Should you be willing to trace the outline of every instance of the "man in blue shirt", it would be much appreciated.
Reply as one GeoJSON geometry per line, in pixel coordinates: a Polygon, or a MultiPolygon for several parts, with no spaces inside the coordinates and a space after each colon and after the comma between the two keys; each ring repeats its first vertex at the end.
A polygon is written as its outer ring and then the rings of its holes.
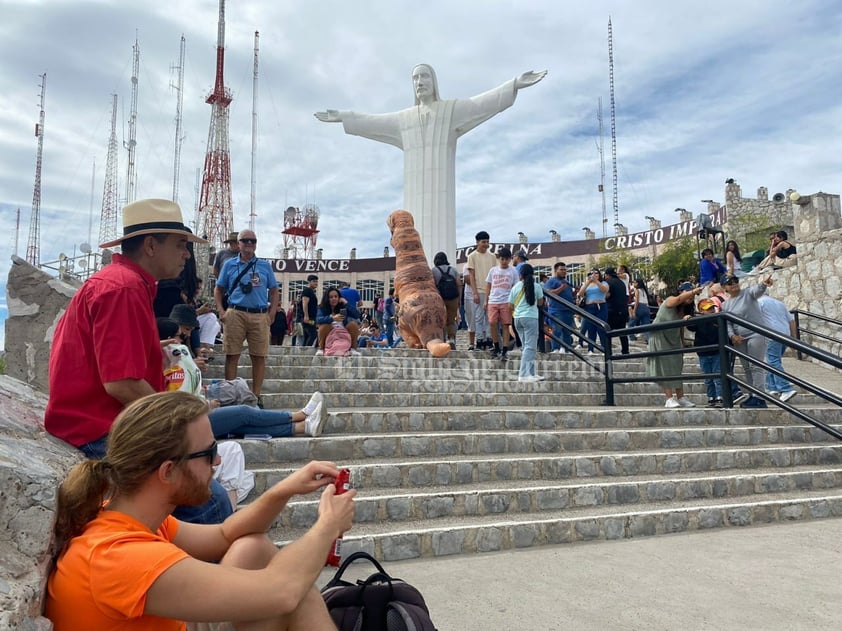
{"type": "Polygon", "coordinates": [[[341,296],[350,304],[360,311],[362,302],[361,297],[358,291],[350,286],[350,284],[346,281],[341,281],[339,285],[339,291],[341,296]]]}
{"type": "Polygon", "coordinates": [[[255,255],[257,240],[255,233],[250,230],[242,230],[238,237],[240,248],[239,255],[226,261],[217,280],[214,295],[221,321],[224,325],[223,349],[226,356],[225,377],[229,381],[235,378],[244,340],[248,340],[248,347],[252,365],[252,390],[258,398],[258,406],[262,408],[261,390],[265,371],[265,361],[269,349],[270,327],[278,308],[279,290],[271,265],[255,255]],[[223,311],[222,300],[227,291],[228,297],[228,309],[223,311]]]}
{"type": "MultiPolygon", "coordinates": [[[[557,262],[554,266],[554,275],[548,279],[544,286],[544,293],[553,295],[574,304],[573,289],[568,280],[566,262],[557,262]]],[[[574,324],[573,311],[554,300],[548,299],[548,312],[550,316],[559,320],[572,328],[574,324]]],[[[554,320],[550,320],[554,338],[560,338],[565,344],[572,346],[572,335],[570,331],[554,320]]],[[[556,339],[552,339],[552,353],[564,354],[566,350],[556,339]]]]}

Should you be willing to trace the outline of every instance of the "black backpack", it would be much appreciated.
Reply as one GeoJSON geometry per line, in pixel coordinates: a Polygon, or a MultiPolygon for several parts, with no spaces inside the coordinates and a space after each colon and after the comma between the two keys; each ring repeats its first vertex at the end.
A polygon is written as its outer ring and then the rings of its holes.
{"type": "Polygon", "coordinates": [[[456,278],[450,273],[452,268],[448,266],[447,271],[441,273],[440,278],[437,284],[437,289],[444,300],[451,300],[459,297],[459,292],[456,278]]]}
{"type": "Polygon", "coordinates": [[[346,558],[334,576],[321,591],[332,620],[337,626],[339,631],[436,631],[423,597],[417,589],[400,579],[389,576],[379,562],[367,553],[359,551],[346,558]],[[351,583],[342,579],[343,574],[353,561],[364,559],[372,563],[378,571],[366,579],[351,583]]]}

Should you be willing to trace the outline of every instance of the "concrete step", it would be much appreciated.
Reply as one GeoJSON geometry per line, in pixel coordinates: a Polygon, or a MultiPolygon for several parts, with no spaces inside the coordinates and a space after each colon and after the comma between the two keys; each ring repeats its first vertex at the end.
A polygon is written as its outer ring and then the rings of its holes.
{"type": "Polygon", "coordinates": [[[255,475],[255,494],[259,494],[311,459],[330,460],[352,469],[356,486],[362,489],[383,488],[410,488],[473,484],[478,482],[582,479],[603,476],[660,475],[789,467],[807,465],[824,467],[842,463],[842,443],[759,445],[689,449],[652,449],[633,452],[601,451],[585,451],[547,455],[502,453],[471,456],[457,455],[440,458],[423,457],[409,458],[368,457],[356,458],[337,447],[348,447],[352,445],[329,444],[319,439],[286,439],[282,441],[242,441],[245,458],[255,475]]]}
{"type": "MultiPolygon", "coordinates": [[[[517,406],[526,411],[534,410],[537,402],[543,407],[553,407],[564,409],[601,406],[604,402],[604,394],[555,391],[534,392],[534,384],[513,382],[504,392],[468,390],[464,392],[428,392],[424,389],[429,382],[418,383],[418,391],[409,392],[373,393],[324,389],[326,400],[331,407],[368,409],[392,406],[396,408],[477,406],[486,407],[498,405],[510,407],[517,406]]],[[[664,408],[664,396],[653,386],[651,392],[637,393],[616,392],[614,406],[632,408],[664,408]]],[[[305,403],[313,390],[309,389],[294,393],[278,393],[264,392],[263,399],[266,407],[273,409],[296,409],[305,403]]],[[[707,399],[705,394],[689,392],[687,397],[699,407],[706,405],[707,399]]],[[[805,395],[792,402],[802,405],[818,405],[821,400],[815,397],[805,395]]],[[[719,410],[707,410],[711,413],[719,413],[719,410]]]]}
{"type": "MultiPolygon", "coordinates": [[[[325,435],[394,432],[426,432],[487,430],[598,429],[660,427],[727,426],[782,425],[793,424],[793,417],[781,408],[755,409],[721,409],[713,410],[701,407],[685,409],[668,409],[661,406],[649,408],[613,408],[604,406],[592,407],[562,408],[546,406],[532,407],[528,412],[517,406],[469,406],[393,408],[338,408],[329,404],[333,396],[326,398],[326,404],[330,405],[328,419],[325,425],[325,435]]],[[[803,407],[818,419],[833,425],[841,420],[836,407],[803,407]]],[[[795,422],[795,427],[808,429],[812,426],[795,422]]]]}
{"type": "MultiPolygon", "coordinates": [[[[591,452],[611,452],[636,453],[641,450],[678,449],[697,449],[759,445],[798,445],[824,443],[837,446],[838,441],[820,430],[803,425],[751,427],[716,426],[627,429],[550,429],[534,430],[403,433],[338,435],[312,441],[309,456],[316,459],[362,462],[372,458],[380,462],[386,459],[474,457],[496,455],[534,455],[591,452]]],[[[260,457],[250,448],[247,458],[251,464],[260,461],[260,457]]]]}
{"type": "MultiPolygon", "coordinates": [[[[537,513],[507,513],[503,515],[455,517],[417,520],[407,524],[388,521],[360,525],[345,534],[342,547],[343,557],[357,550],[364,550],[384,561],[478,553],[591,540],[611,540],[726,527],[746,526],[784,521],[842,516],[842,493],[834,489],[809,491],[801,490],[749,497],[699,498],[658,503],[569,507],[537,513]]],[[[276,537],[280,546],[302,535],[305,529],[285,529],[276,537]]]]}
{"type": "MultiPolygon", "coordinates": [[[[392,521],[398,528],[412,521],[446,519],[457,517],[488,517],[522,513],[538,514],[556,510],[615,505],[656,504],[666,502],[702,499],[733,498],[801,491],[842,491],[842,465],[834,467],[818,469],[801,466],[784,471],[772,469],[727,475],[709,475],[685,474],[666,477],[638,476],[582,482],[568,481],[560,483],[478,483],[455,489],[451,487],[431,489],[397,489],[391,493],[374,494],[362,489],[356,500],[355,527],[392,521]]],[[[277,529],[306,528],[316,520],[319,500],[315,498],[293,501],[273,526],[278,535],[283,536],[277,529]]]]}

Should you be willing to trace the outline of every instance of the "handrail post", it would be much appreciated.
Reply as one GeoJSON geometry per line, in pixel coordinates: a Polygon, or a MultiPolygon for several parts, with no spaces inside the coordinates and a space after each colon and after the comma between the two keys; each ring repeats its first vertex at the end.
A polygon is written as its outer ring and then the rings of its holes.
{"type": "Polygon", "coordinates": [[[717,315],[719,322],[719,328],[718,333],[719,343],[720,377],[722,389],[723,403],[724,407],[729,408],[733,407],[733,401],[731,385],[731,381],[729,376],[730,362],[728,347],[730,340],[728,333],[728,322],[721,313],[717,315]]]}
{"type": "MultiPolygon", "coordinates": [[[[800,340],[801,338],[800,315],[798,310],[794,310],[794,319],[796,327],[796,338],[800,340]]],[[[799,361],[803,360],[803,355],[801,351],[797,349],[796,354],[797,358],[799,361]]]]}
{"type": "Polygon", "coordinates": [[[609,326],[605,331],[603,338],[604,342],[605,381],[606,387],[606,392],[605,405],[610,406],[615,406],[613,371],[612,348],[612,339],[609,334],[611,330],[609,326]]]}

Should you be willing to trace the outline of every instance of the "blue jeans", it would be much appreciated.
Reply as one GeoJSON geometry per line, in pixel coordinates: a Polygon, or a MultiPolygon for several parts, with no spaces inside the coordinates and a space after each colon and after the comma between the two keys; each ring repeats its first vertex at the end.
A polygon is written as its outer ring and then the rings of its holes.
{"type": "MultiPolygon", "coordinates": [[[[782,358],[785,349],[785,345],[777,341],[767,340],[766,362],[772,366],[783,371],[782,358]]],[[[792,384],[786,379],[767,371],[766,376],[766,389],[772,391],[785,392],[794,390],[792,384]]]]}
{"type": "Polygon", "coordinates": [[[217,408],[208,413],[215,438],[226,437],[231,434],[235,435],[254,434],[268,434],[274,437],[286,437],[293,436],[294,430],[290,411],[264,410],[255,407],[244,405],[231,405],[217,408]]]}
{"type": "Polygon", "coordinates": [[[390,348],[394,346],[395,344],[394,334],[395,330],[395,322],[392,318],[384,317],[384,323],[385,321],[387,340],[390,348]]]}
{"type": "MultiPolygon", "coordinates": [[[[719,373],[721,368],[720,357],[718,353],[710,355],[698,355],[701,372],[706,373],[719,373]]],[[[722,387],[721,378],[717,378],[707,377],[705,381],[707,392],[708,400],[718,399],[722,399],[722,387]]]]}
{"type": "MultiPolygon", "coordinates": [[[[179,506],[171,513],[179,520],[195,523],[208,524],[214,524],[221,523],[234,512],[227,492],[217,480],[213,479],[210,485],[212,495],[208,502],[199,506],[179,506]]],[[[101,459],[105,456],[107,445],[107,435],[99,439],[78,447],[89,459],[101,459]]]]}
{"type": "Polygon", "coordinates": [[[514,318],[515,327],[522,341],[522,352],[519,370],[519,377],[535,376],[535,360],[537,349],[538,327],[538,318],[514,318]]]}
{"type": "MultiPolygon", "coordinates": [[[[592,344],[599,336],[599,342],[603,349],[605,348],[605,334],[604,329],[588,320],[583,319],[582,333],[587,336],[590,341],[588,345],[588,352],[595,350],[592,344]]],[[[607,321],[607,306],[605,303],[597,304],[592,303],[585,306],[586,311],[591,314],[604,321],[607,321]]]]}
{"type": "MultiPolygon", "coordinates": [[[[573,340],[571,332],[560,324],[550,319],[551,326],[554,338],[560,338],[567,346],[572,346],[573,340]]],[[[568,310],[556,313],[549,314],[574,329],[574,322],[573,313],[568,310]]],[[[562,348],[561,343],[552,338],[551,342],[552,350],[557,350],[562,348]]]]}
{"type": "MultiPolygon", "coordinates": [[[[643,326],[651,323],[651,312],[648,304],[639,304],[634,313],[634,317],[633,321],[629,323],[629,326],[643,326]]],[[[644,332],[643,336],[648,342],[649,334],[644,332]]],[[[636,339],[636,336],[630,336],[630,339],[636,339]]]]}

